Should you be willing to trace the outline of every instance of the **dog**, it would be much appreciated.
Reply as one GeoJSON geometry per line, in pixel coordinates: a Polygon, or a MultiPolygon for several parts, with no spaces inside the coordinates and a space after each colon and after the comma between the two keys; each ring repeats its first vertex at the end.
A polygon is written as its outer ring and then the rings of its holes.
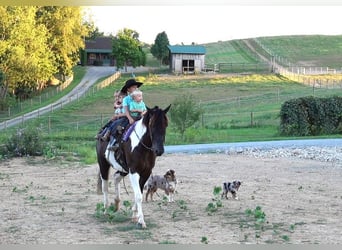
{"type": "Polygon", "coordinates": [[[152,202],[153,200],[153,195],[157,190],[158,188],[164,190],[166,195],[168,196],[168,201],[170,202],[174,202],[174,195],[177,183],[176,174],[175,176],[175,171],[171,169],[167,171],[164,175],[165,176],[155,175],[151,175],[145,185],[145,189],[147,189],[146,196],[146,203],[148,200],[148,198],[149,194],[152,202]]]}
{"type": "Polygon", "coordinates": [[[233,199],[238,200],[237,193],[237,192],[240,187],[242,183],[243,182],[239,181],[236,180],[232,182],[224,182],[223,185],[223,192],[221,196],[221,198],[226,197],[224,198],[228,199],[228,193],[231,193],[233,198],[233,199]]]}

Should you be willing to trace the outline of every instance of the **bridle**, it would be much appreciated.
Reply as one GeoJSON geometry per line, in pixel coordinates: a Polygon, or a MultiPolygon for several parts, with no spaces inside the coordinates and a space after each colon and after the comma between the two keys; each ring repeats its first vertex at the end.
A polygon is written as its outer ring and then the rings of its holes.
{"type": "MultiPolygon", "coordinates": [[[[149,147],[143,143],[142,139],[143,138],[139,136],[135,129],[135,127],[133,130],[138,139],[140,144],[145,148],[151,151],[153,151],[152,147],[149,147]]],[[[151,142],[152,143],[151,123],[152,123],[150,118],[148,126],[149,134],[151,142]]]]}

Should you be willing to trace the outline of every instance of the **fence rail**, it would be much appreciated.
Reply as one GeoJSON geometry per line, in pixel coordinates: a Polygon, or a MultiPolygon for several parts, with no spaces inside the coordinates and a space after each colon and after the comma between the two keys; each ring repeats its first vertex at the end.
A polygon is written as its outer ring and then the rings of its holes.
{"type": "Polygon", "coordinates": [[[272,72],[277,73],[286,77],[291,80],[295,81],[311,86],[316,87],[318,86],[323,87],[338,88],[342,88],[342,67],[338,69],[334,68],[319,66],[321,67],[305,66],[300,66],[290,62],[288,59],[275,54],[266,47],[262,43],[258,38],[253,39],[255,44],[261,48],[262,52],[260,52],[262,56],[266,58],[272,69],[272,72]]]}
{"type": "Polygon", "coordinates": [[[121,72],[116,72],[116,73],[107,78],[98,84],[90,88],[83,93],[77,93],[66,98],[63,98],[60,100],[47,106],[43,107],[33,111],[17,117],[12,119],[3,119],[2,118],[3,122],[0,122],[0,130],[12,126],[16,124],[19,124],[36,117],[38,118],[44,114],[49,112],[53,113],[52,112],[58,109],[61,109],[66,105],[74,101],[78,101],[82,98],[92,95],[96,92],[105,87],[106,87],[112,83],[116,80],[121,76],[121,72]]]}

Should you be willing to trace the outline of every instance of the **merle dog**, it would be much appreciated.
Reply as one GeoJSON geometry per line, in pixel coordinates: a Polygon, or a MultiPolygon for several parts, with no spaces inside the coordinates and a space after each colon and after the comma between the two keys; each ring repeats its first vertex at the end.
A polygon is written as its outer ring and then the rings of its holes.
{"type": "Polygon", "coordinates": [[[157,190],[158,188],[164,190],[166,195],[168,196],[168,201],[170,202],[174,202],[173,197],[175,190],[177,182],[175,172],[174,170],[169,170],[163,175],[165,176],[157,175],[151,175],[145,185],[145,189],[147,189],[146,197],[146,201],[148,201],[148,198],[149,194],[152,202],[153,200],[153,195],[157,190]]]}
{"type": "Polygon", "coordinates": [[[237,194],[237,192],[242,182],[236,180],[232,182],[224,182],[223,185],[223,192],[221,196],[221,198],[226,197],[224,198],[228,199],[228,193],[231,193],[233,198],[237,200],[238,199],[237,194]]]}

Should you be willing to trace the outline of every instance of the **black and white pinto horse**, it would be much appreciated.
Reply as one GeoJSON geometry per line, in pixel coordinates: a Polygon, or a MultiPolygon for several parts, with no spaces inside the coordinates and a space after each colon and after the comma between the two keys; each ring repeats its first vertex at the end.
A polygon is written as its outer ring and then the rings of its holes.
{"type": "Polygon", "coordinates": [[[104,200],[104,206],[106,210],[109,206],[108,197],[108,187],[109,171],[111,166],[117,170],[114,175],[114,181],[115,195],[114,199],[115,209],[118,210],[120,205],[120,181],[128,174],[134,193],[134,199],[132,220],[143,228],[147,227],[146,226],[142,209],[143,192],[144,184],[148,179],[155,165],[156,157],[161,156],[164,152],[164,146],[166,130],[168,124],[168,120],[166,115],[169,110],[171,105],[169,105],[166,109],[162,110],[157,106],[151,109],[147,107],[147,113],[138,121],[137,121],[132,132],[126,140],[120,144],[119,150],[122,150],[122,159],[117,161],[114,157],[110,157],[109,151],[107,150],[108,142],[98,139],[96,144],[97,158],[100,170],[100,175],[101,179],[98,183],[98,190],[101,186],[104,200]]]}

